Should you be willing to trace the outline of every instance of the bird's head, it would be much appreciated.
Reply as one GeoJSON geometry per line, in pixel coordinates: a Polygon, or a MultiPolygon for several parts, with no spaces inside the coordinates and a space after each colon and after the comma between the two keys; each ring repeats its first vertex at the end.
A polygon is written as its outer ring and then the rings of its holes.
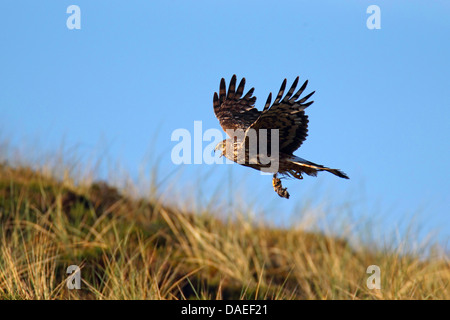
{"type": "Polygon", "coordinates": [[[220,157],[224,156],[226,151],[226,140],[224,140],[220,142],[215,146],[214,150],[215,152],[219,151],[221,152],[220,157]]]}

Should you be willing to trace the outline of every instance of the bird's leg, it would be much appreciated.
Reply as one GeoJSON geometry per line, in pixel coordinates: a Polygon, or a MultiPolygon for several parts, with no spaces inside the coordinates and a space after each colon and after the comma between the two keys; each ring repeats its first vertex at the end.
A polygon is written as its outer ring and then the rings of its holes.
{"type": "Polygon", "coordinates": [[[273,186],[275,191],[279,196],[284,198],[289,199],[289,193],[287,192],[287,188],[283,188],[282,185],[281,181],[277,176],[277,174],[274,174],[273,177],[273,186]]]}
{"type": "Polygon", "coordinates": [[[302,173],[297,171],[297,172],[294,173],[294,177],[301,180],[302,178],[303,180],[302,173]]]}

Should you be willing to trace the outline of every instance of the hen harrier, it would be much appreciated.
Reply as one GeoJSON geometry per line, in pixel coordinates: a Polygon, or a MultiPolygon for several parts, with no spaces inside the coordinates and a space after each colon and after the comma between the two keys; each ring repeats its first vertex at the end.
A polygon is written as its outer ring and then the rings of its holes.
{"type": "Polygon", "coordinates": [[[214,93],[213,101],[214,111],[223,129],[233,139],[225,139],[215,147],[215,151],[220,150],[225,157],[235,162],[255,169],[273,173],[273,188],[280,197],[289,198],[288,190],[282,187],[281,180],[276,175],[280,174],[281,178],[290,177],[301,179],[303,173],[315,177],[319,171],[328,171],[341,178],[349,179],[347,175],[338,169],[333,169],[322,166],[293,155],[294,151],[298,149],[306,138],[308,130],[308,117],[303,111],[315,101],[306,102],[315,93],[313,92],[299,99],[307,85],[307,79],[294,95],[294,93],[300,77],[296,78],[288,92],[283,98],[286,85],[286,78],[283,82],[275,100],[271,106],[272,94],[270,93],[262,112],[253,107],[257,98],[253,96],[254,88],[251,88],[244,96],[245,77],[241,80],[236,91],[236,75],[232,76],[227,93],[225,79],[221,78],[219,94],[214,93]],[[261,142],[256,148],[256,157],[252,157],[249,153],[249,137],[252,130],[256,133],[258,142],[264,131],[266,136],[265,141],[268,147],[274,142],[278,142],[278,155],[271,154],[270,160],[276,159],[276,169],[271,169],[267,162],[261,161],[261,142]],[[242,130],[243,134],[239,139],[233,132],[242,130]],[[244,154],[243,161],[238,161],[238,154],[244,154]],[[267,134],[275,129],[278,134],[278,140],[275,134],[267,134]]]}

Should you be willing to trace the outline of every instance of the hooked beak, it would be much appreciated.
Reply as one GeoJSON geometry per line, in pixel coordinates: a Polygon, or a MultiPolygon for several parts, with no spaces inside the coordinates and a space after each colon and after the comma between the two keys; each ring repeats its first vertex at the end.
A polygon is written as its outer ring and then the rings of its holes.
{"type": "MultiPolygon", "coordinates": [[[[220,149],[219,146],[216,146],[214,150],[215,153],[220,149]]],[[[222,151],[219,157],[222,157],[223,156],[223,152],[222,151]]]]}

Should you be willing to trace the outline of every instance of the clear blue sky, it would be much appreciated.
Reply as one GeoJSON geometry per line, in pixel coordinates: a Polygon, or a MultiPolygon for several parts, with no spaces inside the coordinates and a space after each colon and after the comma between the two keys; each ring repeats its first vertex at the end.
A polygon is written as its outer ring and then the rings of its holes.
{"type": "Polygon", "coordinates": [[[105,144],[111,161],[120,161],[134,175],[150,151],[161,157],[161,177],[175,170],[170,158],[172,130],[179,128],[193,129],[194,120],[203,120],[203,128],[220,128],[212,109],[212,93],[218,90],[220,78],[246,77],[248,87],[256,87],[257,108],[261,109],[269,92],[277,91],[284,77],[291,83],[298,74],[302,81],[309,78],[309,90],[316,90],[315,102],[307,111],[310,117],[309,137],[296,154],[308,160],[344,170],[352,180],[346,181],[325,173],[318,177],[285,183],[292,196],[290,200],[280,199],[273,191],[270,178],[250,169],[237,166],[185,165],[179,183],[189,186],[198,172],[213,185],[230,175],[235,178],[245,177],[243,195],[256,201],[264,208],[280,208],[284,212],[294,212],[306,197],[331,198],[342,204],[347,198],[364,204],[366,213],[380,215],[382,224],[388,226],[411,217],[419,210],[427,223],[425,229],[439,227],[445,240],[450,234],[449,166],[450,110],[450,1],[443,1],[170,1],[2,1],[0,8],[0,124],[2,133],[17,143],[40,140],[39,148],[57,149],[62,140],[88,153],[105,144]],[[367,7],[376,3],[381,9],[381,30],[370,30],[366,27],[367,7]],[[81,30],[68,30],[66,9],[71,3],[81,7],[81,30]]]}

